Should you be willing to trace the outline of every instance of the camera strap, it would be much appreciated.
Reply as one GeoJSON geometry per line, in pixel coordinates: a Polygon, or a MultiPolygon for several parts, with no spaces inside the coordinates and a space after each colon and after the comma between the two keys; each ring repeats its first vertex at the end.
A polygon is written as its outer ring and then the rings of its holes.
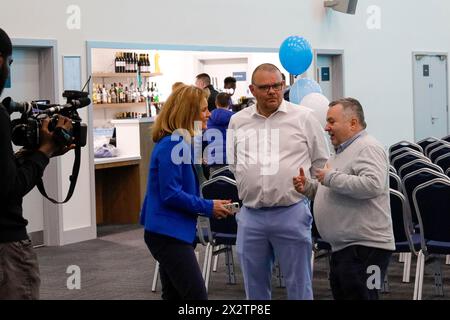
{"type": "Polygon", "coordinates": [[[77,145],[74,150],[75,152],[75,158],[74,162],[71,176],[69,178],[70,182],[70,186],[65,200],[61,202],[53,199],[48,196],[45,190],[45,188],[43,184],[42,178],[38,180],[37,186],[40,193],[50,201],[55,204],[63,204],[69,201],[73,194],[76,185],[77,179],[79,172],[81,160],[81,146],[77,145]]]}

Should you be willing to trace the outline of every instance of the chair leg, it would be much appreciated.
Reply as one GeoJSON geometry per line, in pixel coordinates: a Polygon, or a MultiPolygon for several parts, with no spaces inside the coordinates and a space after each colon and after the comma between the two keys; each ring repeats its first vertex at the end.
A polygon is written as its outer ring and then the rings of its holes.
{"type": "Polygon", "coordinates": [[[234,261],[232,249],[232,246],[226,246],[227,249],[225,253],[226,254],[225,259],[226,259],[226,263],[228,275],[228,284],[236,284],[235,272],[234,267],[234,261]]]}
{"type": "Polygon", "coordinates": [[[208,259],[206,268],[206,272],[205,283],[206,290],[208,293],[208,288],[210,277],[212,260],[213,252],[213,247],[214,246],[210,245],[208,251],[208,259]]]}
{"type": "Polygon", "coordinates": [[[388,274],[386,273],[380,292],[383,293],[389,293],[390,291],[389,283],[388,274]]]}
{"type": "Polygon", "coordinates": [[[278,261],[277,260],[275,265],[276,271],[276,275],[279,281],[279,288],[285,288],[285,283],[283,275],[281,271],[280,265],[278,261]]]}
{"type": "Polygon", "coordinates": [[[405,262],[405,254],[402,252],[400,252],[399,257],[399,262],[405,262]]]}
{"type": "Polygon", "coordinates": [[[311,261],[311,274],[313,274],[314,268],[314,262],[315,254],[314,250],[312,250],[311,261]]]}
{"type": "Polygon", "coordinates": [[[202,275],[204,280],[206,280],[206,273],[207,265],[209,257],[209,247],[212,245],[209,243],[207,243],[205,250],[204,260],[203,262],[202,275]]]}
{"type": "Polygon", "coordinates": [[[424,262],[425,258],[422,250],[420,250],[418,254],[417,261],[416,271],[415,282],[413,300],[421,300],[422,298],[422,288],[423,284],[424,268],[424,262]]]}
{"type": "Polygon", "coordinates": [[[446,255],[446,265],[450,265],[450,255],[446,255]]]}
{"type": "MultiPolygon", "coordinates": [[[[212,270],[213,272],[217,272],[218,261],[219,259],[219,254],[218,254],[214,256],[213,268],[212,270]]],[[[219,251],[221,247],[222,248],[221,244],[219,247],[219,251]]]]}
{"type": "Polygon", "coordinates": [[[159,263],[160,262],[156,261],[154,273],[152,285],[151,291],[154,292],[156,291],[157,283],[159,275],[159,263]]]}
{"type": "Polygon", "coordinates": [[[402,281],[405,283],[409,283],[410,281],[410,275],[411,263],[412,253],[410,252],[404,254],[404,264],[403,273],[403,277],[402,281]]]}
{"type": "Polygon", "coordinates": [[[436,295],[443,296],[444,296],[443,287],[442,275],[441,268],[441,262],[439,257],[438,256],[434,262],[434,271],[435,287],[435,291],[436,295]]]}

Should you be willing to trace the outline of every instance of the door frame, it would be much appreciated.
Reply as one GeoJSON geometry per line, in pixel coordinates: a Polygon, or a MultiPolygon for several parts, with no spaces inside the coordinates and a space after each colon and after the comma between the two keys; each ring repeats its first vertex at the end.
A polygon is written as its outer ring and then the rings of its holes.
{"type": "MultiPolygon", "coordinates": [[[[412,63],[411,67],[412,73],[412,83],[413,117],[413,131],[414,141],[417,141],[416,130],[416,121],[415,121],[417,105],[414,92],[415,86],[415,70],[416,56],[420,55],[427,56],[445,56],[447,61],[446,76],[446,83],[447,83],[446,87],[447,103],[446,107],[447,111],[447,135],[449,132],[450,121],[449,104],[449,83],[448,79],[449,75],[448,76],[449,71],[448,54],[447,52],[443,52],[421,51],[412,51],[412,63]]],[[[437,137],[440,138],[442,137],[437,137]]]]}
{"type": "Polygon", "coordinates": [[[332,56],[332,59],[336,57],[340,57],[341,61],[340,66],[336,65],[334,60],[332,62],[333,72],[331,76],[333,85],[332,88],[333,92],[335,92],[335,89],[342,92],[342,97],[346,97],[345,96],[345,57],[343,49],[314,49],[314,64],[313,62],[314,69],[314,79],[319,83],[317,71],[317,55],[327,55],[332,56]],[[334,71],[336,66],[342,69],[339,71],[342,75],[342,79],[336,79],[335,74],[337,73],[334,71]]]}
{"type": "MultiPolygon", "coordinates": [[[[13,48],[36,50],[39,52],[39,67],[40,71],[39,78],[39,87],[40,95],[48,97],[51,101],[58,102],[59,98],[58,58],[57,40],[12,38],[13,48]]],[[[62,207],[54,204],[44,198],[43,205],[43,234],[39,231],[31,233],[30,236],[35,242],[43,242],[43,245],[59,245],[63,236],[63,216],[62,207]]],[[[43,180],[48,194],[53,195],[57,195],[59,199],[61,195],[61,161],[59,157],[52,158],[44,173],[43,180]]]]}

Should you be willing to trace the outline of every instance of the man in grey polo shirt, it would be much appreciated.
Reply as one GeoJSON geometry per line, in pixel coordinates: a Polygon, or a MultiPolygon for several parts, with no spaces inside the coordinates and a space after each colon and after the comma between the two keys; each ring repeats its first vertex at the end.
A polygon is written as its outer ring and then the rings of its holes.
{"type": "Polygon", "coordinates": [[[378,289],[384,278],[391,254],[395,248],[390,209],[388,178],[388,161],[386,153],[382,145],[365,131],[366,125],[361,104],[356,99],[347,98],[330,102],[326,128],[336,152],[330,159],[324,169],[318,171],[315,181],[305,176],[304,171],[300,168],[300,174],[292,180],[296,190],[314,200],[314,214],[317,227],[322,239],[330,243],[332,248],[330,267],[330,284],[335,299],[378,299],[378,289]]]}
{"type": "Polygon", "coordinates": [[[257,103],[231,116],[227,138],[227,159],[235,175],[240,198],[244,203],[236,218],[238,223],[237,249],[243,274],[246,294],[248,299],[262,299],[267,300],[271,298],[271,273],[274,257],[278,259],[286,284],[288,299],[312,299],[311,270],[311,229],[312,219],[307,199],[295,190],[291,180],[301,166],[310,174],[323,167],[329,155],[322,128],[310,109],[293,104],[283,100],[283,90],[285,85],[279,69],[271,64],[261,64],[253,72],[250,90],[256,99],[257,103]]]}

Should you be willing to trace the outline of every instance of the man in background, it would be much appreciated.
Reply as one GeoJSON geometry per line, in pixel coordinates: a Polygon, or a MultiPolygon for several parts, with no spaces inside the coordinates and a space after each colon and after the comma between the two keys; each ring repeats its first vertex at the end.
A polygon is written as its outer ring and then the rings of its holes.
{"type": "Polygon", "coordinates": [[[206,73],[201,73],[196,76],[195,86],[202,89],[208,89],[209,91],[208,104],[208,109],[211,113],[216,107],[215,102],[218,92],[213,86],[211,83],[211,77],[206,73]]]}

